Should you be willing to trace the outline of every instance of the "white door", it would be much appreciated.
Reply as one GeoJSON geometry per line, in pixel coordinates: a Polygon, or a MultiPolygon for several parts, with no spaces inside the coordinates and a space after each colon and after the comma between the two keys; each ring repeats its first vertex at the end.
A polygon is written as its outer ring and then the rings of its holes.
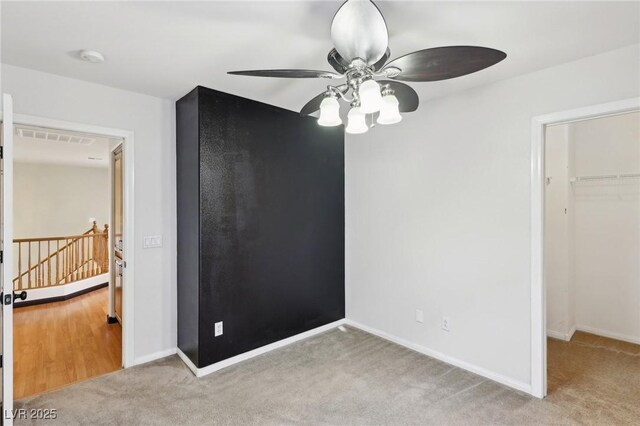
{"type": "Polygon", "coordinates": [[[113,186],[112,197],[112,221],[113,237],[114,244],[112,249],[114,261],[112,267],[113,270],[112,277],[114,285],[114,310],[115,316],[120,323],[123,324],[123,272],[125,264],[123,257],[124,237],[123,230],[123,154],[121,143],[112,153],[113,186]]]}
{"type": "Polygon", "coordinates": [[[2,343],[2,425],[13,425],[13,282],[13,256],[12,252],[13,238],[12,234],[13,222],[13,216],[12,211],[13,203],[13,110],[11,95],[3,94],[2,101],[3,108],[2,139],[2,145],[1,208],[0,212],[1,218],[2,259],[1,268],[2,297],[0,303],[2,325],[0,338],[2,343]]]}

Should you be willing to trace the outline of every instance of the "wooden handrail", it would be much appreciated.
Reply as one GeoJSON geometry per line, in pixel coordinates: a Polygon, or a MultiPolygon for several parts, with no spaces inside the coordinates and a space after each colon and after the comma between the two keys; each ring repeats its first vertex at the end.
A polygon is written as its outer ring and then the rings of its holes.
{"type": "Polygon", "coordinates": [[[82,234],[76,235],[59,236],[49,237],[26,238],[14,239],[13,240],[14,243],[28,242],[47,241],[59,240],[74,239],[85,238],[90,236],[93,234],[104,233],[108,233],[108,226],[109,225],[105,224],[105,228],[103,232],[100,232],[97,227],[96,223],[94,220],[92,228],[91,228],[82,234]]]}
{"type": "MultiPolygon", "coordinates": [[[[88,234],[84,234],[65,236],[46,237],[28,238],[14,239],[13,242],[16,243],[30,242],[47,241],[66,240],[71,239],[75,241],[75,240],[79,240],[85,238],[92,238],[95,234],[92,233],[88,234]]],[[[99,235],[103,233],[97,233],[99,235]]]]}
{"type": "Polygon", "coordinates": [[[105,225],[104,230],[100,231],[95,221],[92,227],[83,234],[54,237],[28,238],[14,239],[14,243],[18,245],[18,274],[13,281],[15,290],[54,286],[67,283],[97,275],[108,271],[108,225],[105,225]],[[23,272],[22,265],[22,253],[23,244],[28,249],[28,268],[23,272]],[[37,248],[37,259],[35,265],[32,264],[32,255],[34,248],[37,248]],[[22,282],[26,276],[26,287],[22,282]],[[63,241],[65,245],[59,245],[63,241]],[[44,250],[44,257],[41,255],[44,250]]]}

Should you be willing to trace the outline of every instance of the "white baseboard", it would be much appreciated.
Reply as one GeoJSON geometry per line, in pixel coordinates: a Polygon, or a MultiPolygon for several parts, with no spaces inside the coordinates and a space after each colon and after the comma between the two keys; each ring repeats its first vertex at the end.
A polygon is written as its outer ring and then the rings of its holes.
{"type": "MultiPolygon", "coordinates": [[[[109,281],[109,274],[105,273],[92,277],[76,281],[72,283],[40,288],[31,289],[27,289],[27,302],[37,300],[62,297],[70,295],[104,283],[109,281]]],[[[16,302],[16,306],[20,306],[20,302],[16,302]]]]}
{"type": "Polygon", "coordinates": [[[567,334],[567,341],[571,341],[571,340],[573,336],[577,330],[576,326],[575,325],[571,327],[571,328],[567,334]]]}
{"type": "Polygon", "coordinates": [[[175,351],[191,371],[198,377],[202,377],[230,366],[268,352],[324,332],[344,324],[348,325],[423,354],[479,375],[517,390],[531,394],[531,384],[521,382],[444,354],[390,335],[386,333],[347,319],[343,319],[279,341],[236,356],[202,368],[197,367],[179,348],[175,351]]]}
{"type": "Polygon", "coordinates": [[[547,330],[547,337],[549,337],[560,340],[566,341],[566,334],[558,331],[552,330],[547,330]]]}
{"type": "Polygon", "coordinates": [[[553,338],[560,340],[566,341],[570,341],[576,331],[576,326],[573,326],[569,331],[568,333],[563,333],[558,331],[552,330],[547,330],[547,336],[553,338]]]}
{"type": "Polygon", "coordinates": [[[395,343],[446,363],[474,373],[517,390],[533,395],[530,383],[521,382],[483,368],[466,362],[439,352],[394,336],[387,333],[364,325],[351,320],[347,319],[346,324],[395,343]]]}
{"type": "Polygon", "coordinates": [[[198,369],[195,365],[183,351],[179,348],[177,348],[177,354],[189,369],[198,377],[198,369]]]}
{"type": "Polygon", "coordinates": [[[176,348],[171,348],[165,350],[142,356],[134,359],[134,365],[140,365],[176,354],[176,348]]]}
{"type": "Polygon", "coordinates": [[[202,377],[230,366],[285,346],[327,331],[344,324],[346,320],[343,319],[324,325],[273,343],[261,347],[244,353],[198,369],[189,358],[178,348],[176,353],[197,377],[202,377]]]}
{"type": "Polygon", "coordinates": [[[600,336],[609,338],[623,341],[636,344],[640,344],[640,339],[636,336],[630,336],[588,326],[579,325],[575,327],[576,330],[585,332],[593,334],[600,336]]]}

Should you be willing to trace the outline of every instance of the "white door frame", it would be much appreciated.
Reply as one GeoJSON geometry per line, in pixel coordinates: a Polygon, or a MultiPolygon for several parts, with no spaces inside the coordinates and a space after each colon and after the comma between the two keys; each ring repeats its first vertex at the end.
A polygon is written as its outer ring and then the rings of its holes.
{"type": "Polygon", "coordinates": [[[2,140],[3,158],[2,163],[3,182],[2,195],[4,199],[2,205],[2,248],[3,252],[2,273],[2,290],[5,295],[10,293],[11,303],[6,305],[1,297],[2,309],[2,375],[0,379],[2,383],[2,418],[0,422],[5,425],[13,425],[13,384],[13,286],[13,203],[6,200],[13,200],[13,130],[14,126],[13,101],[10,95],[2,93],[2,108],[8,118],[8,123],[2,120],[2,128],[3,136],[2,140]],[[9,135],[6,139],[4,134],[9,135]]]}
{"type": "MultiPolygon", "coordinates": [[[[123,271],[123,282],[131,284],[123,286],[123,312],[122,335],[122,358],[123,368],[134,366],[134,293],[133,289],[135,264],[134,259],[134,139],[134,132],[126,130],[66,121],[22,114],[14,114],[14,124],[34,126],[114,137],[123,139],[124,170],[123,195],[124,210],[123,227],[123,232],[127,237],[124,242],[124,250],[126,265],[123,271]]],[[[111,263],[110,269],[114,267],[111,263]]]]}
{"type": "Polygon", "coordinates": [[[547,391],[546,299],[544,276],[544,147],[545,128],[549,125],[572,122],[612,115],[616,115],[640,110],[640,97],[575,109],[538,116],[532,118],[531,165],[531,315],[531,394],[539,398],[545,398],[547,391]]]}

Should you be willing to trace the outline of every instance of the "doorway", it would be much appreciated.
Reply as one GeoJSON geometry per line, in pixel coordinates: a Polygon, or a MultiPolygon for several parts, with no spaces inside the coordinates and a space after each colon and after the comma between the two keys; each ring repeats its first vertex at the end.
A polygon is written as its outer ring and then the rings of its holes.
{"type": "MultiPolygon", "coordinates": [[[[90,135],[118,140],[122,152],[124,171],[122,182],[122,235],[133,235],[133,145],[134,137],[133,132],[122,130],[12,113],[10,96],[3,95],[4,106],[2,121],[8,125],[3,127],[3,189],[10,193],[13,188],[13,136],[14,126],[29,126],[49,129],[55,132],[66,132],[90,135]],[[4,128],[11,127],[12,131],[4,131],[4,128]]],[[[134,322],[132,280],[134,268],[132,242],[123,238],[123,256],[126,252],[126,264],[124,261],[121,281],[130,285],[123,284],[121,335],[121,348],[118,368],[132,366],[134,362],[133,326],[134,322]]],[[[8,367],[7,362],[12,359],[14,334],[13,329],[13,309],[8,309],[6,304],[2,311],[3,320],[9,317],[9,321],[3,321],[3,357],[5,364],[2,374],[3,380],[3,410],[6,423],[10,422],[13,397],[13,361],[8,367]]],[[[13,226],[5,226],[11,223],[11,215],[13,211],[12,201],[6,202],[7,193],[3,194],[3,241],[13,241],[13,226]]],[[[13,276],[13,268],[3,268],[3,286],[12,286],[13,276]]],[[[106,246],[108,266],[110,270],[113,240],[110,232],[106,246]]],[[[100,315],[100,320],[104,325],[115,309],[104,307],[100,315]]],[[[6,252],[4,258],[10,265],[15,262],[9,258],[13,250],[6,252]]],[[[113,299],[109,299],[109,307],[113,306],[113,299]]],[[[110,295],[108,288],[103,288],[104,292],[110,295]]],[[[104,228],[97,227],[103,233],[104,228]]]]}
{"type": "MultiPolygon", "coordinates": [[[[109,296],[116,284],[110,277],[109,251],[111,246],[110,230],[113,226],[110,210],[114,204],[113,194],[122,194],[122,181],[109,179],[112,173],[111,152],[116,148],[121,155],[122,139],[93,134],[45,127],[14,124],[13,203],[13,243],[14,291],[20,295],[14,302],[14,398],[19,399],[114,371],[122,367],[122,336],[121,323],[108,320],[112,301],[109,296]]],[[[122,214],[117,221],[119,237],[122,241],[122,214]]]]}
{"type": "MultiPolygon", "coordinates": [[[[570,319],[575,318],[577,302],[570,300],[569,295],[579,293],[576,289],[576,278],[582,277],[572,265],[576,264],[576,241],[584,246],[583,230],[597,229],[580,215],[580,240],[576,240],[576,227],[572,223],[575,218],[576,192],[584,193],[583,184],[597,184],[601,190],[615,182],[637,186],[640,162],[636,162],[632,153],[627,159],[627,168],[629,164],[635,169],[626,171],[603,171],[602,167],[614,167],[611,154],[617,149],[612,145],[605,146],[605,151],[594,142],[589,150],[582,146],[577,158],[571,144],[571,128],[561,126],[575,126],[579,123],[640,112],[640,98],[632,99],[536,117],[532,121],[532,170],[531,193],[532,197],[531,234],[532,247],[531,256],[531,277],[532,295],[531,326],[532,394],[541,398],[557,388],[556,375],[547,383],[548,359],[556,363],[558,350],[558,340],[551,341],[554,359],[548,355],[547,334],[564,339],[573,336],[573,327],[581,328],[570,319]],[[549,165],[545,154],[565,156],[563,160],[549,165]],[[547,138],[564,141],[564,146],[557,145],[545,147],[547,138]],[[567,283],[565,287],[550,285],[549,280],[567,283]],[[549,238],[555,238],[557,245],[552,248],[548,243],[549,238]],[[556,298],[550,303],[548,296],[556,298]],[[554,189],[546,190],[555,183],[554,189]],[[600,161],[608,156],[610,160],[600,161]],[[600,154],[594,154],[600,148],[600,154]]],[[[583,327],[583,331],[575,335],[576,343],[584,347],[591,337],[581,334],[590,330],[583,327]]],[[[638,297],[631,300],[640,310],[640,292],[638,297]]],[[[603,199],[602,195],[588,197],[589,202],[603,199]]],[[[591,246],[599,250],[607,247],[605,243],[591,246]]],[[[584,263],[584,252],[579,252],[580,262],[584,263]]],[[[601,291],[609,283],[600,281],[601,291]]],[[[636,198],[627,200],[632,204],[639,202],[636,198]]],[[[623,193],[616,193],[614,198],[618,199],[623,193]]],[[[597,264],[591,260],[592,266],[597,264]]]]}
{"type": "Polygon", "coordinates": [[[632,382],[638,383],[636,393],[640,395],[640,370],[634,367],[640,354],[640,220],[640,111],[548,126],[545,133],[545,277],[547,313],[548,359],[548,394],[572,388],[578,394],[587,383],[600,383],[599,388],[618,381],[618,388],[634,393],[632,382]]]}

